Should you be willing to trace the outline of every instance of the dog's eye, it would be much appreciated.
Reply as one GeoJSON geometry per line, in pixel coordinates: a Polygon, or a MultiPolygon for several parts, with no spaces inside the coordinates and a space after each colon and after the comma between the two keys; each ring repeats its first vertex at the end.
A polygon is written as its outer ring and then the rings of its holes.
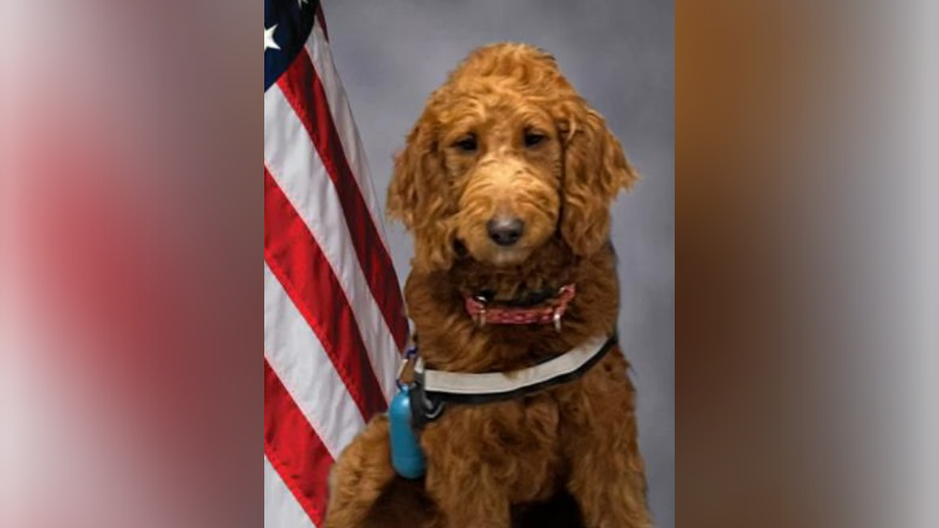
{"type": "Polygon", "coordinates": [[[533,147],[538,145],[542,143],[547,137],[543,134],[536,132],[529,131],[525,133],[524,142],[526,147],[533,147]]]}
{"type": "Polygon", "coordinates": [[[466,152],[475,152],[477,149],[477,141],[475,136],[470,135],[462,138],[455,143],[454,142],[454,146],[459,149],[466,152]]]}

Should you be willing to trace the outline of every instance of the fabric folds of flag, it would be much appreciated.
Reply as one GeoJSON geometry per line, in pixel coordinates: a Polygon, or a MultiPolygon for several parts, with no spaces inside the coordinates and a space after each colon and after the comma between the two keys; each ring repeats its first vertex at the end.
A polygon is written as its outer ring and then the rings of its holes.
{"type": "Polygon", "coordinates": [[[373,415],[384,410],[395,389],[395,377],[408,330],[399,287],[381,227],[379,209],[365,157],[348,102],[333,63],[321,7],[315,0],[265,0],[264,44],[265,64],[264,113],[264,330],[265,452],[264,456],[265,526],[272,528],[320,527],[325,513],[328,470],[340,452],[373,415]]]}

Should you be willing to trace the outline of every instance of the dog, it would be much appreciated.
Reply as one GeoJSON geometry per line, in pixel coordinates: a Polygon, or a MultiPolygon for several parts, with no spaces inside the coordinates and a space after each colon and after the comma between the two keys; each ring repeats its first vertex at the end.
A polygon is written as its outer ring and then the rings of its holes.
{"type": "MultiPolygon", "coordinates": [[[[552,55],[525,44],[507,43],[485,46],[471,53],[432,95],[396,160],[387,200],[388,213],[414,234],[415,252],[404,295],[423,361],[427,369],[459,374],[505,373],[505,379],[564,355],[598,336],[615,336],[619,297],[615,255],[610,240],[610,206],[619,192],[632,186],[639,176],[603,119],[563,77],[552,55]],[[552,316],[520,322],[533,313],[552,316]]],[[[416,526],[450,528],[509,528],[513,526],[584,526],[588,528],[649,528],[643,460],[638,445],[634,389],[628,377],[628,363],[617,345],[612,348],[575,377],[515,397],[479,404],[448,403],[442,413],[419,426],[419,443],[426,457],[426,476],[415,481],[401,478],[392,465],[388,416],[377,416],[341,454],[331,472],[326,527],[333,528],[416,526]]]]}

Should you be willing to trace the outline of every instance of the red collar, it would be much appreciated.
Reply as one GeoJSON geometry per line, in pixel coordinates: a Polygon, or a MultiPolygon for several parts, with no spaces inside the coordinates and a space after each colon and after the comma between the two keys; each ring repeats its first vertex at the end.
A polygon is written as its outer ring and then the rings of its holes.
{"type": "Polygon", "coordinates": [[[526,308],[490,304],[480,299],[469,295],[465,296],[465,308],[468,314],[481,326],[488,324],[505,324],[518,325],[541,324],[554,324],[556,329],[560,330],[561,320],[570,302],[575,296],[575,284],[569,284],[560,288],[556,297],[543,304],[526,308]]]}

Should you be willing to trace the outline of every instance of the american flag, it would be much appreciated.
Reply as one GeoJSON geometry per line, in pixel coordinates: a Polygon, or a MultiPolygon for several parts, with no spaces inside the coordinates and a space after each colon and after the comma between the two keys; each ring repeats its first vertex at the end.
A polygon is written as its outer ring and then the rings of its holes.
{"type": "Polygon", "coordinates": [[[399,286],[381,227],[380,210],[349,104],[333,63],[321,6],[314,0],[265,0],[264,43],[265,67],[264,112],[265,265],[264,269],[265,441],[265,526],[276,528],[321,526],[325,513],[328,471],[340,452],[373,415],[384,410],[394,391],[400,354],[408,333],[399,286]]]}

